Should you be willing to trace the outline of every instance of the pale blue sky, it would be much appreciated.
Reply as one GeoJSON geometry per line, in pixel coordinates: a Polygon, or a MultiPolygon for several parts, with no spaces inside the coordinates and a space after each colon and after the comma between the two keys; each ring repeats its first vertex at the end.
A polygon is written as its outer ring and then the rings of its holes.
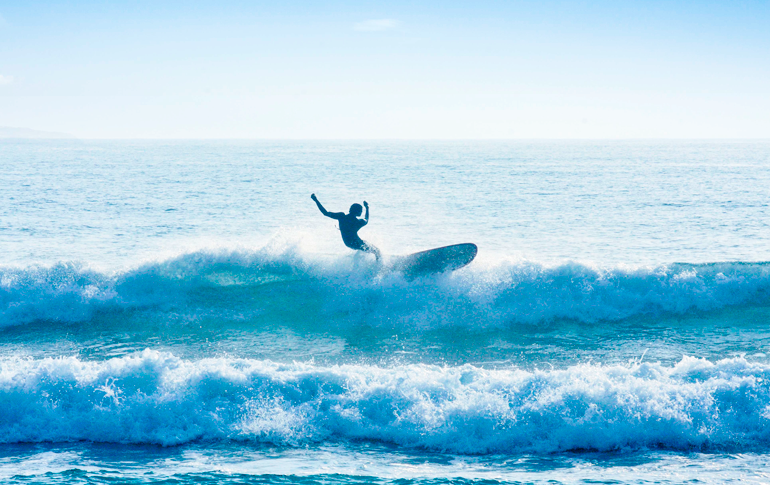
{"type": "Polygon", "coordinates": [[[770,1],[721,2],[259,2],[85,2],[14,2],[0,1],[0,125],[66,132],[85,138],[442,138],[770,138],[770,1]]]}

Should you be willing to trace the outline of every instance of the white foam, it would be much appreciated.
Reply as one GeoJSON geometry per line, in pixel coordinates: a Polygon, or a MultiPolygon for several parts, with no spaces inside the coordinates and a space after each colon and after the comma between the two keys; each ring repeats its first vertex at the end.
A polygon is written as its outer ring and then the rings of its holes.
{"type": "MultiPolygon", "coordinates": [[[[457,272],[408,281],[399,273],[383,271],[365,255],[357,254],[338,258],[309,254],[290,244],[269,245],[259,251],[218,249],[194,252],[116,273],[101,273],[82,265],[62,263],[51,267],[10,268],[0,269],[0,326],[15,325],[38,320],[77,322],[89,320],[97,312],[140,310],[158,313],[160,317],[171,308],[192,318],[218,307],[229,287],[281,283],[285,291],[278,296],[287,308],[305,307],[314,298],[320,313],[313,317],[333,324],[406,325],[414,329],[450,325],[498,326],[519,323],[534,324],[555,319],[569,319],[586,322],[613,321],[635,316],[715,310],[728,306],[766,302],[770,289],[770,266],[760,263],[679,264],[637,268],[619,267],[602,268],[586,264],[568,263],[549,265],[527,261],[506,261],[473,265],[457,272]],[[193,295],[205,288],[213,297],[209,302],[193,295]]],[[[248,318],[250,312],[258,314],[266,301],[257,299],[239,318],[248,318]]]]}
{"type": "Polygon", "coordinates": [[[243,440],[293,445],[333,441],[374,440],[398,445],[462,453],[487,453],[517,451],[546,452],[581,449],[611,450],[620,448],[661,447],[668,449],[765,449],[770,442],[770,365],[749,362],[739,357],[713,362],[687,357],[674,366],[647,363],[622,366],[581,365],[558,370],[526,371],[519,369],[489,370],[467,365],[456,367],[413,365],[386,367],[351,365],[331,366],[236,359],[182,360],[171,354],[148,350],[136,355],[99,362],[85,361],[73,357],[49,359],[7,359],[0,361],[0,443],[83,441],[176,445],[197,440],[243,440]]]}

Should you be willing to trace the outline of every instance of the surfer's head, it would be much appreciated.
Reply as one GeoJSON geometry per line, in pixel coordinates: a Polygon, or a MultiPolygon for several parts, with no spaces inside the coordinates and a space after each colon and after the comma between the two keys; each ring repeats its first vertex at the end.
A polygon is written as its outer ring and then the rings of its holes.
{"type": "Polygon", "coordinates": [[[354,216],[357,217],[361,215],[363,209],[361,205],[357,203],[355,203],[350,206],[349,214],[354,216]]]}

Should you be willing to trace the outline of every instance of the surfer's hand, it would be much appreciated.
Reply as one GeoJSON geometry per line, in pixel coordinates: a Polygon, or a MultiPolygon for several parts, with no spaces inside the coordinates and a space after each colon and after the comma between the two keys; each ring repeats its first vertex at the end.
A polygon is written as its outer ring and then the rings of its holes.
{"type": "Polygon", "coordinates": [[[312,195],[311,193],[311,198],[313,201],[317,201],[317,199],[314,193],[312,195]]]}
{"type": "Polygon", "coordinates": [[[365,200],[363,203],[364,207],[368,208],[369,207],[367,202],[365,200]]]}

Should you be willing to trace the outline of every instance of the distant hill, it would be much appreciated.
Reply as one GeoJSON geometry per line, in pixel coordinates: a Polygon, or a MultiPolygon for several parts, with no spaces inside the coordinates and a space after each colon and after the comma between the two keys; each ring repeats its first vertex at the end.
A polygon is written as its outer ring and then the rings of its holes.
{"type": "Polygon", "coordinates": [[[64,133],[40,131],[26,128],[0,127],[0,139],[74,139],[75,137],[69,134],[64,133]]]}

